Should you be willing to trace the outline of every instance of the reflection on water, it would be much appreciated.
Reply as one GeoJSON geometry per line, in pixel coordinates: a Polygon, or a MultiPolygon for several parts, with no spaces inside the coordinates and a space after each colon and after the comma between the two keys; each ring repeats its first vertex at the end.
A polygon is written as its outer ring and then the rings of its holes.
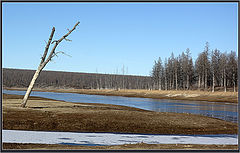
{"type": "Polygon", "coordinates": [[[153,99],[153,101],[156,101],[160,103],[150,103],[154,105],[152,107],[153,109],[152,110],[160,112],[166,112],[185,113],[198,114],[210,117],[218,118],[229,121],[236,122],[237,122],[237,114],[238,116],[237,104],[226,103],[218,102],[195,101],[173,100],[164,100],[168,102],[161,102],[161,100],[159,99],[153,99]]]}
{"type": "MultiPolygon", "coordinates": [[[[199,114],[211,117],[222,119],[228,121],[237,122],[237,104],[233,104],[220,102],[216,102],[194,101],[175,100],[163,99],[140,98],[112,96],[90,95],[71,93],[65,93],[45,92],[41,92],[33,91],[30,96],[35,96],[54,99],[57,100],[61,100],[70,102],[93,103],[97,103],[110,104],[127,106],[134,107],[147,110],[151,110],[159,112],[167,112],[184,113],[199,114]]],[[[3,90],[3,93],[9,94],[24,95],[26,91],[3,90]]]]}

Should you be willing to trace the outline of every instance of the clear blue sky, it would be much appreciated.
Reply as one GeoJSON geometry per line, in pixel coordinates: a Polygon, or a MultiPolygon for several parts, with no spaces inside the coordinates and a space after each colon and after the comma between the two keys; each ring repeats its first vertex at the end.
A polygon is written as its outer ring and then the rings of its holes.
{"type": "Polygon", "coordinates": [[[163,61],[173,53],[177,55],[189,48],[191,52],[193,59],[196,59],[197,55],[204,50],[205,41],[208,41],[211,49],[217,48],[223,52],[237,51],[237,3],[3,3],[2,7],[3,41],[2,56],[4,68],[13,68],[36,69],[38,66],[45,47],[44,40],[48,40],[53,25],[56,29],[54,38],[58,39],[74,26],[77,21],[81,22],[77,29],[68,37],[72,42],[63,41],[56,50],[63,51],[72,57],[61,55],[52,62],[48,63],[44,70],[80,72],[116,73],[117,69],[120,75],[123,64],[128,70],[128,74],[137,75],[149,75],[155,60],[161,57],[163,61]]]}

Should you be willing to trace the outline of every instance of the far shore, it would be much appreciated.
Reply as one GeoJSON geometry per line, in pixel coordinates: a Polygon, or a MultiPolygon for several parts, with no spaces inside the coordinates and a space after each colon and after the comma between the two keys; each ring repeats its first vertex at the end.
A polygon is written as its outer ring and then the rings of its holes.
{"type": "MultiPolygon", "coordinates": [[[[97,95],[115,96],[134,97],[144,98],[163,99],[186,100],[195,101],[200,101],[219,102],[238,103],[238,92],[224,92],[220,91],[212,92],[207,91],[189,90],[150,90],[124,89],[120,90],[108,89],[99,89],[101,90],[93,89],[79,89],[69,88],[65,89],[47,88],[34,88],[33,91],[52,92],[74,93],[82,94],[97,95]]],[[[2,89],[13,90],[19,90],[24,91],[28,89],[26,88],[11,88],[5,87],[2,89]]]]}

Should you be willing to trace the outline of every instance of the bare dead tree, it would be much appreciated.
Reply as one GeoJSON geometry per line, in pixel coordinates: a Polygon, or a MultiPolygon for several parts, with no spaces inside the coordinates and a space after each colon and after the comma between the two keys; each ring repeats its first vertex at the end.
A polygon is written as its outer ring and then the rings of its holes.
{"type": "Polygon", "coordinates": [[[66,37],[71,34],[72,31],[74,31],[80,22],[77,22],[74,27],[70,30],[69,29],[67,34],[66,34],[58,40],[56,40],[52,41],[53,36],[55,31],[55,27],[52,28],[52,32],[51,33],[48,41],[46,45],[44,53],[41,59],[41,61],[32,79],[24,97],[21,105],[22,107],[26,107],[27,101],[30,94],[32,90],[36,80],[38,77],[40,73],[49,61],[55,56],[57,56],[57,54],[62,53],[64,54],[64,52],[55,52],[56,49],[58,45],[63,40],[70,41],[72,41],[66,38],[66,37]],[[54,44],[55,42],[55,44],[52,49],[46,60],[46,58],[48,51],[49,48],[51,44],[54,44]]]}

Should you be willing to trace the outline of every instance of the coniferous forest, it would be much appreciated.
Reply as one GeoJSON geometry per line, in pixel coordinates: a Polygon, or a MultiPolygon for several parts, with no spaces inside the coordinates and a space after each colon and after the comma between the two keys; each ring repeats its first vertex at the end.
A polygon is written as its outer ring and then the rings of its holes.
{"type": "MultiPolygon", "coordinates": [[[[177,56],[172,53],[170,57],[164,59],[163,62],[160,56],[154,63],[150,76],[138,76],[128,75],[110,74],[88,73],[65,72],[55,71],[43,71],[40,75],[36,82],[35,87],[42,88],[48,87],[59,88],[95,89],[136,89],[159,90],[196,90],[198,89],[212,91],[220,90],[221,91],[237,91],[238,75],[237,77],[238,67],[238,61],[236,53],[235,51],[227,52],[222,52],[218,49],[210,50],[208,42],[205,45],[205,49],[199,54],[195,61],[192,59],[190,50],[188,47],[186,51],[177,56]]],[[[28,87],[35,70],[11,69],[3,68],[3,87],[28,87]]]]}
{"type": "Polygon", "coordinates": [[[236,52],[232,51],[229,53],[224,52],[224,53],[217,49],[210,51],[208,42],[206,42],[205,48],[203,52],[199,53],[197,58],[195,62],[193,60],[191,56],[190,49],[188,48],[180,55],[176,56],[172,53],[170,57],[165,59],[163,63],[161,57],[155,62],[152,71],[151,75],[153,83],[153,89],[166,90],[180,90],[199,89],[210,90],[214,92],[217,88],[221,88],[222,90],[227,91],[227,88],[232,88],[232,91],[236,91],[237,85],[238,60],[237,57],[236,52]]]}

